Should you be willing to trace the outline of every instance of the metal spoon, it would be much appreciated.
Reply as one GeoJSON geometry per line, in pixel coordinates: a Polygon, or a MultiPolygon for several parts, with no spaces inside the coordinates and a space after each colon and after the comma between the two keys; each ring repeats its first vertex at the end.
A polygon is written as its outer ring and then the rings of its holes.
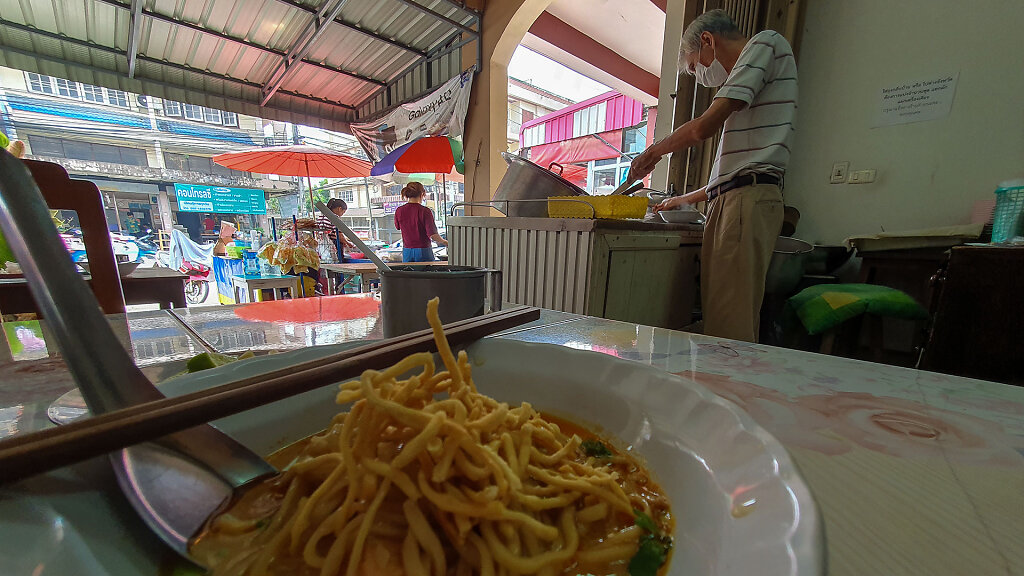
{"type": "Polygon", "coordinates": [[[345,223],[324,204],[318,201],[315,205],[328,219],[334,225],[340,229],[346,236],[351,241],[375,264],[379,272],[382,271],[390,272],[391,268],[377,255],[367,246],[358,237],[345,223]]]}
{"type": "MultiPolygon", "coordinates": [[[[0,149],[0,227],[19,262],[37,304],[55,336],[56,342],[93,415],[164,397],[133,362],[102,313],[96,299],[78,273],[58,235],[41,194],[23,162],[0,149]]],[[[141,444],[109,455],[121,490],[146,524],[175,551],[188,559],[188,542],[235,489],[255,479],[277,471],[245,447],[207,424],[165,437],[158,442],[141,444]]]]}

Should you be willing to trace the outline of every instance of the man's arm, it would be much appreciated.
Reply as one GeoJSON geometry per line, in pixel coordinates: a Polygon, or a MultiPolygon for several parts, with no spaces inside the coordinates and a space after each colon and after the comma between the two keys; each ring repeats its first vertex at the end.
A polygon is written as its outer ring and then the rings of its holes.
{"type": "Polygon", "coordinates": [[[748,103],[730,98],[715,98],[708,109],[699,117],[687,122],[672,132],[669,136],[654,144],[634,159],[631,165],[628,178],[631,181],[640,180],[652,171],[661,158],[667,154],[683,150],[696,145],[720,131],[726,120],[732,113],[745,107],[748,103]]]}
{"type": "Polygon", "coordinates": [[[436,232],[432,234],[431,233],[430,238],[439,245],[448,246],[448,241],[444,239],[441,235],[436,232]]]}
{"type": "Polygon", "coordinates": [[[657,213],[663,210],[671,210],[681,205],[707,201],[707,186],[701,188],[682,195],[669,198],[660,203],[653,208],[653,212],[657,213]]]}

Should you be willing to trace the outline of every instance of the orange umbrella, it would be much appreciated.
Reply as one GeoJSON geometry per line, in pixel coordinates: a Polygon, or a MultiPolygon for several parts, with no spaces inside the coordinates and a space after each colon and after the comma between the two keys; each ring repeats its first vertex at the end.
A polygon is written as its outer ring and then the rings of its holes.
{"type": "Polygon", "coordinates": [[[216,155],[212,160],[222,166],[241,171],[288,176],[305,176],[309,185],[310,198],[313,203],[312,193],[311,176],[324,178],[366,177],[370,175],[371,163],[356,157],[327,149],[303,145],[258,148],[216,155]]]}

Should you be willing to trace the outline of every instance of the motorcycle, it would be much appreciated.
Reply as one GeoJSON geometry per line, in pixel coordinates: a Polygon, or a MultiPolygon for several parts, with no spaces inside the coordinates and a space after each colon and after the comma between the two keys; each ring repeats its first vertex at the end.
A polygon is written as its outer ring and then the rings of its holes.
{"type": "Polygon", "coordinates": [[[156,254],[159,252],[159,247],[154,241],[156,236],[151,229],[146,229],[143,235],[131,239],[139,249],[138,258],[141,267],[155,267],[159,266],[159,259],[156,254]]]}
{"type": "Polygon", "coordinates": [[[198,304],[205,301],[209,293],[209,275],[213,268],[201,263],[195,263],[185,260],[178,269],[181,273],[185,274],[189,277],[185,282],[184,292],[187,302],[191,304],[198,304]]]}
{"type": "MultiPolygon", "coordinates": [[[[151,242],[144,241],[140,243],[135,237],[121,234],[116,232],[110,232],[111,247],[118,262],[141,262],[146,266],[153,266],[152,262],[156,262],[155,256],[158,247],[151,242]]],[[[62,240],[73,261],[77,263],[87,261],[87,256],[81,230],[76,227],[60,234],[62,240]]],[[[148,239],[151,234],[143,238],[148,239]]]]}
{"type": "Polygon", "coordinates": [[[200,245],[191,240],[186,233],[175,228],[171,233],[170,253],[157,252],[158,260],[163,257],[167,258],[171,264],[188,277],[185,283],[185,294],[187,302],[191,304],[198,304],[204,302],[209,294],[209,284],[213,261],[213,244],[200,245]]]}

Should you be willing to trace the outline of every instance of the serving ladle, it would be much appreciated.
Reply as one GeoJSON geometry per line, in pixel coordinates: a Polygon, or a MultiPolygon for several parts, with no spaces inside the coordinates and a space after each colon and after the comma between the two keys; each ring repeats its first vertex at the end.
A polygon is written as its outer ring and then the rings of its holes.
{"type": "MultiPolygon", "coordinates": [[[[137,367],[102,313],[95,297],[73,265],[53,223],[43,197],[24,163],[0,148],[0,228],[17,259],[39,309],[51,329],[59,349],[92,414],[97,415],[164,397],[137,367]]],[[[188,542],[240,486],[278,471],[243,445],[207,424],[166,436],[157,441],[135,445],[108,455],[120,488],[143,521],[171,548],[188,559],[188,542]]]]}

